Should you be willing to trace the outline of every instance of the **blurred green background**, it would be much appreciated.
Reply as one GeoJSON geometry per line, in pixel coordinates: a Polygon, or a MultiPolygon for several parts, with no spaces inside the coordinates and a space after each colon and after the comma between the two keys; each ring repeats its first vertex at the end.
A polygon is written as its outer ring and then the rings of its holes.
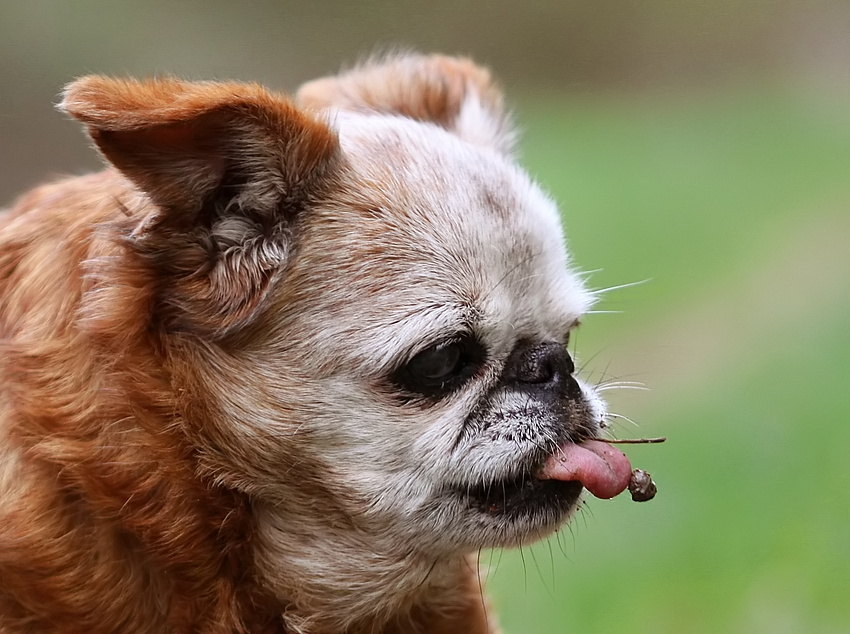
{"type": "Polygon", "coordinates": [[[642,285],[607,293],[598,308],[610,313],[588,316],[578,336],[578,353],[589,380],[639,381],[650,389],[607,391],[613,410],[640,423],[618,426],[619,436],[667,435],[667,444],[630,448],[632,462],[652,472],[661,490],[648,504],[591,499],[570,526],[536,548],[481,554],[487,583],[504,628],[514,634],[557,632],[850,632],[850,318],[850,3],[843,0],[715,2],[566,0],[279,2],[163,1],[136,2],[7,0],[0,5],[0,200],[5,204],[26,188],[58,173],[80,173],[100,165],[77,128],[51,108],[63,83],[84,73],[134,74],[173,73],[186,77],[255,80],[283,90],[389,46],[467,54],[491,66],[502,80],[524,133],[523,161],[560,202],[575,258],[596,288],[646,280],[642,285]]]}

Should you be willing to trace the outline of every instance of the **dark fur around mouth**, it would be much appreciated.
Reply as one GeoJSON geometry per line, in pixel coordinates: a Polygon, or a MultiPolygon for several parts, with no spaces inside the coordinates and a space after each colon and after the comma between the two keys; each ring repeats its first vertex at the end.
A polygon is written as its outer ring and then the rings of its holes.
{"type": "Polygon", "coordinates": [[[517,477],[498,481],[466,489],[456,488],[455,493],[463,499],[467,506],[484,514],[514,517],[562,516],[568,512],[577,502],[583,488],[581,483],[577,481],[540,480],[527,473],[517,477]]]}

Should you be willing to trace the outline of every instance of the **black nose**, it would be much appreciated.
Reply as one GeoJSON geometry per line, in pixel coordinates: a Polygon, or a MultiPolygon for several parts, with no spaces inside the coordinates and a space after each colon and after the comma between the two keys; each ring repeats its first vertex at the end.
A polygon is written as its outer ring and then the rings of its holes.
{"type": "Polygon", "coordinates": [[[522,384],[527,387],[534,386],[539,388],[560,389],[566,388],[568,395],[576,398],[581,395],[581,390],[572,375],[575,370],[574,363],[564,345],[556,342],[546,342],[539,344],[518,344],[506,362],[503,378],[507,383],[522,384]]]}

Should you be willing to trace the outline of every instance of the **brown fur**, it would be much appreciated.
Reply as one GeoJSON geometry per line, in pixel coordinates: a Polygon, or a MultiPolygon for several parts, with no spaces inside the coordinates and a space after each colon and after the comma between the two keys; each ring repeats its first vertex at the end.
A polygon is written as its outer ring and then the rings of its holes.
{"type": "MultiPolygon", "coordinates": [[[[280,96],[253,85],[186,83],[169,79],[145,83],[88,77],[71,85],[63,108],[87,125],[92,138],[114,169],[37,188],[0,217],[0,632],[284,632],[285,613],[302,609],[289,597],[276,595],[261,582],[254,564],[255,526],[254,473],[270,468],[246,449],[238,449],[215,397],[230,388],[211,365],[232,363],[230,353],[249,347],[268,322],[267,296],[287,267],[305,211],[340,187],[338,140],[327,124],[280,96]]],[[[353,625],[351,632],[488,632],[476,568],[464,563],[432,595],[416,593],[393,603],[399,611],[353,625]]],[[[420,77],[398,86],[372,76],[368,92],[356,79],[339,90],[357,92],[367,106],[448,124],[467,84],[480,86],[488,100],[499,101],[485,73],[467,62],[433,58],[422,68],[449,67],[438,83],[420,77]],[[403,104],[395,91],[422,92],[403,104]]],[[[297,459],[291,477],[304,483],[303,493],[329,509],[338,502],[316,469],[298,469],[297,459]]],[[[331,82],[305,88],[301,98],[312,105],[342,99],[331,82]]],[[[251,376],[241,376],[256,391],[264,388],[251,376]]]]}
{"type": "Polygon", "coordinates": [[[400,57],[379,66],[372,65],[349,72],[342,77],[322,78],[305,84],[298,92],[298,102],[310,108],[338,107],[356,110],[397,114],[419,120],[436,123],[448,129],[452,129],[466,96],[475,95],[489,112],[507,126],[507,121],[502,118],[502,96],[492,82],[489,71],[474,64],[470,60],[435,55],[425,59],[400,57]]]}

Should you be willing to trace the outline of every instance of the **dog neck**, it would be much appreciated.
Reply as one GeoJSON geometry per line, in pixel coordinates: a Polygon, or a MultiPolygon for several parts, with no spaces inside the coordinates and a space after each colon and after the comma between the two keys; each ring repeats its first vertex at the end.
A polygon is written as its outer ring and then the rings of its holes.
{"type": "Polygon", "coordinates": [[[275,507],[256,505],[255,510],[256,527],[255,562],[259,575],[276,596],[289,598],[284,617],[286,630],[296,632],[380,632],[387,634],[398,632],[466,632],[481,634],[495,631],[488,623],[486,606],[482,594],[477,563],[473,558],[458,557],[435,559],[381,543],[376,538],[347,530],[332,531],[325,525],[309,527],[300,516],[296,527],[275,507]]]}

